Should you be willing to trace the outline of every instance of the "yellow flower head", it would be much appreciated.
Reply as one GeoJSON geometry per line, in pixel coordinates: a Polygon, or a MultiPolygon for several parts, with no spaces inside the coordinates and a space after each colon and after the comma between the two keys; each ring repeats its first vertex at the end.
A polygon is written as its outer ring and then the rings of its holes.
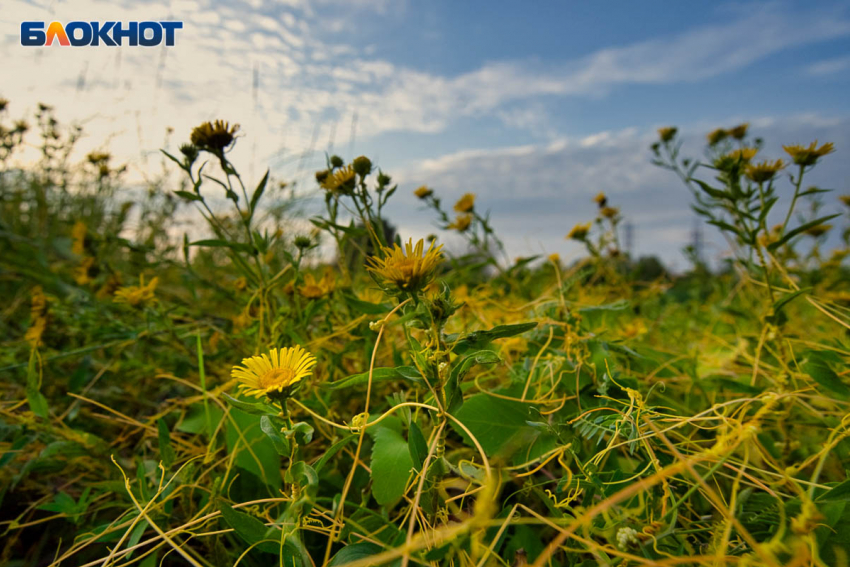
{"type": "Polygon", "coordinates": [[[817,238],[825,234],[832,228],[832,224],[826,224],[822,223],[808,228],[805,232],[806,234],[814,238],[817,238]]]}
{"type": "Polygon", "coordinates": [[[298,289],[299,294],[303,297],[310,299],[318,299],[333,292],[335,288],[334,274],[332,268],[325,271],[321,280],[317,280],[313,275],[308,273],[304,277],[304,282],[298,289]]]}
{"type": "Polygon", "coordinates": [[[807,147],[799,145],[783,146],[783,148],[792,158],[795,164],[805,166],[812,166],[822,157],[835,151],[833,143],[827,143],[817,148],[817,139],[807,147]]]}
{"type": "Polygon", "coordinates": [[[73,226],[71,231],[72,243],[72,252],[77,255],[83,255],[85,250],[85,239],[87,232],[87,225],[81,221],[77,221],[73,226]]]}
{"type": "Polygon", "coordinates": [[[48,301],[41,286],[37,286],[32,290],[31,303],[31,320],[30,325],[25,334],[25,338],[30,344],[33,349],[43,344],[42,337],[46,328],[48,316],[47,317],[48,301]]]}
{"type": "Polygon", "coordinates": [[[414,245],[411,238],[402,249],[397,243],[390,247],[382,247],[383,258],[371,257],[367,269],[385,282],[391,283],[403,291],[418,291],[429,283],[442,260],[442,245],[438,246],[432,241],[428,251],[424,250],[424,240],[420,240],[414,245]]]}
{"type": "Polygon", "coordinates": [[[455,211],[461,213],[468,213],[473,210],[474,206],[475,198],[475,194],[471,193],[466,193],[455,203],[454,208],[455,211]]]}
{"type": "Polygon", "coordinates": [[[469,229],[472,221],[472,215],[468,214],[462,214],[457,216],[455,220],[446,227],[448,229],[453,229],[459,232],[464,232],[469,229]]]}
{"type": "Polygon", "coordinates": [[[356,173],[352,165],[350,165],[338,168],[327,175],[321,184],[323,188],[334,193],[338,193],[349,194],[353,191],[355,183],[356,173]]]}
{"type": "Polygon", "coordinates": [[[295,346],[281,349],[275,348],[271,349],[269,353],[242,359],[242,366],[234,366],[231,372],[231,376],[239,381],[238,387],[244,394],[258,398],[265,395],[272,399],[279,399],[288,397],[293,387],[311,374],[316,362],[316,358],[299,344],[295,346]]]}
{"type": "Polygon", "coordinates": [[[725,155],[726,156],[737,161],[739,160],[747,162],[754,158],[758,151],[758,149],[754,148],[742,148],[740,149],[734,150],[725,155]]]}
{"type": "Polygon", "coordinates": [[[741,140],[746,137],[749,125],[749,123],[743,123],[730,129],[727,132],[728,135],[737,140],[741,140]]]}
{"type": "Polygon", "coordinates": [[[839,200],[846,206],[850,207],[850,194],[846,195],[843,195],[839,196],[839,200]]]}
{"type": "Polygon", "coordinates": [[[554,264],[559,265],[561,260],[560,255],[557,253],[553,253],[548,256],[548,260],[554,264]]]}
{"type": "Polygon", "coordinates": [[[619,208],[606,206],[602,207],[600,211],[601,215],[609,219],[615,218],[619,213],[619,208]]]}
{"type": "Polygon", "coordinates": [[[92,152],[87,155],[87,159],[92,165],[99,166],[107,164],[111,157],[110,153],[100,152],[92,152]]]}
{"type": "Polygon", "coordinates": [[[423,185],[418,188],[413,192],[415,196],[420,199],[425,199],[433,194],[433,190],[427,186],[423,185]]]}
{"type": "Polygon", "coordinates": [[[585,240],[593,224],[589,222],[585,224],[578,224],[573,227],[567,235],[566,239],[569,239],[581,241],[585,240]]]}
{"type": "Polygon", "coordinates": [[[226,149],[232,145],[235,140],[235,136],[240,127],[237,123],[232,126],[226,121],[217,120],[213,123],[207,121],[192,130],[190,138],[193,145],[199,149],[208,151],[215,154],[220,154],[226,149]]]}
{"type": "Polygon", "coordinates": [[[729,136],[729,132],[721,128],[719,128],[714,130],[707,135],[707,140],[710,146],[714,146],[721,142],[729,136]]]}
{"type": "Polygon", "coordinates": [[[81,286],[86,285],[92,281],[92,273],[94,270],[95,259],[91,257],[84,257],[81,261],[80,265],[74,270],[74,278],[76,283],[81,286]]]}
{"type": "Polygon", "coordinates": [[[748,164],[745,170],[746,175],[753,181],[757,183],[762,183],[770,180],[781,170],[785,167],[783,160],[779,159],[772,162],[769,159],[757,164],[748,164]]]}
{"type": "Polygon", "coordinates": [[[156,300],[154,293],[159,281],[158,277],[152,278],[149,283],[145,284],[143,274],[140,278],[140,285],[136,286],[123,286],[116,290],[113,300],[116,303],[125,303],[131,306],[136,307],[151,303],[156,300]]]}
{"type": "Polygon", "coordinates": [[[594,199],[594,201],[600,208],[605,206],[607,203],[607,197],[604,192],[599,192],[594,199]]]}
{"type": "Polygon", "coordinates": [[[658,129],[658,133],[660,138],[662,142],[666,143],[672,140],[675,136],[678,131],[676,127],[663,127],[658,129]]]}

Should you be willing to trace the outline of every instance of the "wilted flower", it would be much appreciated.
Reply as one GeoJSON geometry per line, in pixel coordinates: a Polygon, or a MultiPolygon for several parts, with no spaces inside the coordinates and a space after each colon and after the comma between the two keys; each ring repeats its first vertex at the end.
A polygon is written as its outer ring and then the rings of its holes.
{"type": "Polygon", "coordinates": [[[763,183],[772,179],[785,165],[781,159],[778,159],[772,162],[768,159],[757,164],[748,164],[745,170],[746,175],[753,181],[757,183],[763,183]]]}
{"type": "Polygon", "coordinates": [[[246,395],[259,398],[264,395],[273,400],[280,400],[289,397],[295,387],[305,378],[311,374],[316,362],[316,358],[300,345],[287,348],[272,348],[269,353],[242,359],[242,366],[234,366],[231,372],[231,376],[239,381],[238,388],[246,395]]]}
{"type": "Polygon", "coordinates": [[[584,241],[586,238],[591,228],[592,224],[591,222],[584,224],[578,224],[574,226],[568,234],[566,238],[579,241],[584,241]]]}
{"type": "Polygon", "coordinates": [[[807,147],[799,145],[782,146],[783,148],[792,158],[795,164],[803,166],[811,166],[817,163],[818,159],[834,151],[834,145],[830,142],[817,147],[817,139],[807,147]]]}
{"type": "Polygon", "coordinates": [[[228,148],[234,143],[235,136],[239,129],[239,125],[235,123],[232,127],[227,121],[217,120],[213,123],[208,121],[193,129],[190,137],[192,144],[200,150],[208,151],[217,155],[221,155],[228,148]]]}
{"type": "Polygon", "coordinates": [[[475,194],[471,193],[466,193],[455,203],[454,208],[455,211],[461,213],[467,213],[473,210],[474,206],[475,198],[475,194]]]}
{"type": "Polygon", "coordinates": [[[727,133],[728,135],[737,140],[741,140],[746,137],[749,125],[749,123],[743,123],[728,130],[727,133]]]}
{"type": "Polygon", "coordinates": [[[92,165],[99,166],[106,164],[111,158],[111,156],[109,153],[101,152],[92,152],[87,155],[87,159],[92,165]]]}
{"type": "Polygon", "coordinates": [[[445,227],[450,230],[456,230],[459,232],[464,232],[470,228],[472,221],[472,215],[468,214],[462,214],[456,216],[455,220],[445,227]]]}
{"type": "Polygon", "coordinates": [[[426,252],[424,248],[424,241],[420,240],[414,245],[411,238],[402,249],[397,243],[390,247],[382,247],[383,258],[373,257],[369,259],[368,270],[372,272],[380,279],[395,286],[400,290],[410,292],[421,290],[429,283],[442,259],[441,250],[443,245],[437,246],[433,241],[426,252]]]}
{"type": "Polygon", "coordinates": [[[678,130],[676,127],[663,127],[658,129],[658,133],[660,138],[662,142],[666,143],[672,140],[675,136],[678,130]]]}
{"type": "Polygon", "coordinates": [[[728,137],[729,133],[725,129],[719,128],[714,130],[707,135],[707,138],[709,145],[714,146],[716,145],[728,137]]]}
{"type": "Polygon", "coordinates": [[[330,157],[330,163],[333,169],[334,168],[339,168],[343,166],[344,165],[344,161],[341,157],[337,155],[334,155],[330,157]]]}
{"type": "Polygon", "coordinates": [[[152,278],[149,283],[145,284],[143,275],[140,275],[140,284],[137,286],[123,286],[116,291],[113,301],[116,303],[125,303],[131,306],[136,307],[155,302],[155,297],[154,293],[159,281],[158,277],[152,278]]]}
{"type": "Polygon", "coordinates": [[[423,185],[418,188],[413,192],[415,196],[420,199],[424,199],[432,195],[433,195],[433,190],[427,186],[423,185]]]}

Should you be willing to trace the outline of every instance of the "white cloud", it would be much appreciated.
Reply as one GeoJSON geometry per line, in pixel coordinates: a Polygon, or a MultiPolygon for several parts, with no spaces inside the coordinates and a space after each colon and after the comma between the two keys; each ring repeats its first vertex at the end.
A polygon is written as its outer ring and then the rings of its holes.
{"type": "Polygon", "coordinates": [[[845,71],[850,70],[850,56],[846,56],[828,59],[811,64],[806,68],[806,72],[811,75],[820,76],[834,75],[845,71]]]}

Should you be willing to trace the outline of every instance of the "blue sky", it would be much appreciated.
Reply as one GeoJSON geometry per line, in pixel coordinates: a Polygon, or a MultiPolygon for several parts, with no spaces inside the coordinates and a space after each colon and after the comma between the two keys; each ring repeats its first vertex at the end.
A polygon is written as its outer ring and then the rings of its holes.
{"type": "Polygon", "coordinates": [[[692,154],[700,155],[703,134],[715,127],[751,120],[754,133],[768,140],[765,157],[780,157],[780,143],[807,143],[816,138],[835,142],[838,150],[812,180],[847,193],[850,110],[850,5],[846,2],[469,2],[385,0],[176,0],[79,0],[72,2],[10,0],[0,15],[1,48],[7,80],[0,90],[21,112],[41,101],[55,104],[63,119],[85,120],[89,135],[83,144],[114,152],[138,175],[160,161],[156,150],[164,144],[175,149],[197,122],[218,117],[241,123],[245,134],[232,157],[256,178],[268,164],[280,179],[300,179],[303,192],[312,191],[308,172],[320,166],[330,145],[347,159],[365,152],[403,184],[391,214],[404,235],[421,236],[435,230],[409,193],[420,184],[429,184],[448,200],[473,190],[505,237],[512,255],[556,251],[569,258],[581,251],[562,237],[571,227],[594,213],[590,199],[599,189],[607,191],[635,226],[637,253],[659,252],[668,262],[682,264],[679,252],[692,223],[686,193],[667,175],[649,165],[648,146],[658,125],[679,124],[692,154]],[[19,45],[18,28],[23,19],[182,19],[186,23],[173,49],[26,49],[19,45]],[[251,89],[255,69],[260,89],[251,89]],[[176,131],[169,140],[164,133],[169,125],[176,131]]]}

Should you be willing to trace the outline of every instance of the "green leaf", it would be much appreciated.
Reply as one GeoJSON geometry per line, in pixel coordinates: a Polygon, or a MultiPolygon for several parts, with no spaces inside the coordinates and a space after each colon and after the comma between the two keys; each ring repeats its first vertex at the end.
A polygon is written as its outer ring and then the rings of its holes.
{"type": "Polygon", "coordinates": [[[253,193],[250,204],[250,213],[253,214],[257,204],[262,196],[265,190],[269,176],[269,170],[267,170],[264,176],[253,193]]]}
{"type": "Polygon", "coordinates": [[[730,196],[728,192],[714,188],[699,179],[691,178],[690,180],[694,182],[707,194],[716,199],[726,199],[730,196]]]}
{"type": "Polygon", "coordinates": [[[834,370],[827,364],[827,354],[820,351],[809,351],[808,360],[802,367],[807,374],[820,385],[843,398],[850,397],[850,387],[844,383],[834,370]]]}
{"type": "Polygon", "coordinates": [[[537,326],[536,322],[523,323],[507,325],[499,325],[489,330],[475,331],[464,336],[454,335],[448,335],[444,338],[448,344],[454,343],[451,347],[455,353],[462,354],[469,350],[479,350],[494,340],[515,336],[531,330],[537,326]]]}
{"type": "Polygon", "coordinates": [[[159,150],[167,157],[178,165],[181,169],[186,170],[186,167],[184,163],[180,160],[168,152],[163,149],[159,150]]]}
{"type": "Polygon", "coordinates": [[[818,501],[850,501],[850,479],[849,479],[833,487],[828,491],[824,493],[817,498],[818,501]]]}
{"type": "Polygon", "coordinates": [[[292,431],[297,443],[302,446],[309,444],[312,440],[314,429],[311,425],[305,422],[298,422],[292,426],[292,431]]]}
{"type": "Polygon", "coordinates": [[[32,349],[28,363],[26,393],[27,400],[31,411],[38,416],[45,419],[49,418],[49,408],[47,400],[39,390],[39,372],[36,366],[37,363],[36,350],[32,349]]]}
{"type": "Polygon", "coordinates": [[[204,201],[203,197],[196,193],[187,191],[175,191],[173,192],[182,198],[190,201],[204,201]]]}
{"type": "Polygon", "coordinates": [[[255,548],[265,552],[277,554],[280,550],[279,535],[275,536],[275,532],[281,531],[273,527],[270,531],[259,519],[245,513],[234,510],[228,503],[221,502],[219,506],[222,516],[229,526],[234,529],[237,535],[250,545],[257,544],[255,548]]]}
{"type": "Polygon", "coordinates": [[[238,452],[235,458],[235,465],[257,477],[257,482],[263,482],[275,492],[281,487],[280,458],[273,444],[259,427],[259,420],[254,416],[232,407],[225,431],[225,435],[228,453],[238,452]]]}
{"type": "MultiPolygon", "coordinates": [[[[392,368],[385,367],[374,368],[372,374],[372,383],[390,380],[403,379],[419,384],[423,382],[421,375],[415,367],[405,366],[392,368]]],[[[369,380],[369,371],[352,375],[337,381],[330,383],[325,383],[325,387],[333,390],[355,386],[366,385],[369,380]]]]}
{"type": "Polygon", "coordinates": [[[805,223],[786,233],[778,240],[767,245],[768,250],[772,251],[778,248],[796,236],[803,233],[809,229],[841,215],[839,214],[833,214],[805,223]]]}
{"type": "MultiPolygon", "coordinates": [[[[484,450],[489,455],[493,455],[506,446],[521,430],[526,428],[528,404],[497,398],[483,393],[470,397],[456,413],[456,417],[466,426],[479,442],[484,450]]],[[[464,431],[452,423],[452,424],[470,447],[475,447],[464,431]]]]}
{"type": "Polygon", "coordinates": [[[399,432],[390,427],[382,426],[368,429],[372,434],[374,442],[372,450],[371,466],[372,478],[372,493],[379,505],[391,507],[400,500],[404,493],[413,463],[408,444],[399,432]]]}
{"type": "Polygon", "coordinates": [[[775,301],[773,308],[773,314],[775,315],[779,313],[784,306],[799,296],[811,290],[811,287],[807,287],[788,294],[775,301]]]}
{"type": "Polygon", "coordinates": [[[279,429],[275,427],[268,415],[263,415],[260,419],[260,427],[272,443],[278,454],[284,456],[290,456],[290,445],[288,440],[280,434],[279,429]]]}
{"type": "Polygon", "coordinates": [[[411,421],[408,434],[408,447],[414,468],[418,471],[421,469],[428,454],[428,447],[427,442],[419,426],[413,421],[411,421]]]}
{"type": "Polygon", "coordinates": [[[213,239],[205,239],[189,243],[189,246],[218,247],[222,247],[231,249],[235,251],[245,252],[253,255],[254,249],[249,245],[244,243],[225,241],[227,240],[213,239]]]}
{"type": "Polygon", "coordinates": [[[382,315],[387,313],[393,308],[386,304],[371,303],[366,301],[361,300],[348,293],[344,293],[343,298],[348,305],[353,309],[364,314],[375,315],[382,315]]]}
{"type": "Polygon", "coordinates": [[[316,471],[303,461],[298,461],[287,471],[286,478],[286,482],[297,484],[300,488],[298,500],[292,503],[287,513],[288,517],[294,519],[309,514],[315,501],[318,491],[319,480],[316,471]]]}
{"type": "Polygon", "coordinates": [[[169,470],[176,457],[170,442],[170,431],[163,418],[157,419],[158,435],[158,440],[161,459],[165,468],[169,470]]]}
{"type": "Polygon", "coordinates": [[[314,468],[317,473],[320,472],[330,459],[334,457],[344,446],[357,436],[353,434],[351,434],[334,443],[331,447],[326,450],[318,462],[315,464],[314,468]]]}
{"type": "Polygon", "coordinates": [[[260,402],[246,402],[233,397],[225,393],[223,394],[226,401],[231,405],[240,410],[250,414],[257,415],[276,416],[280,413],[278,410],[267,404],[260,402]]]}
{"type": "Polygon", "coordinates": [[[501,361],[499,357],[495,352],[487,350],[480,350],[465,356],[460,362],[455,364],[450,373],[446,386],[447,410],[452,413],[462,404],[463,400],[462,391],[460,386],[460,382],[473,366],[477,364],[495,364],[501,361]]]}
{"type": "Polygon", "coordinates": [[[374,543],[368,542],[361,542],[347,545],[337,552],[327,565],[330,567],[337,567],[351,563],[380,553],[384,551],[382,547],[374,543]]]}

